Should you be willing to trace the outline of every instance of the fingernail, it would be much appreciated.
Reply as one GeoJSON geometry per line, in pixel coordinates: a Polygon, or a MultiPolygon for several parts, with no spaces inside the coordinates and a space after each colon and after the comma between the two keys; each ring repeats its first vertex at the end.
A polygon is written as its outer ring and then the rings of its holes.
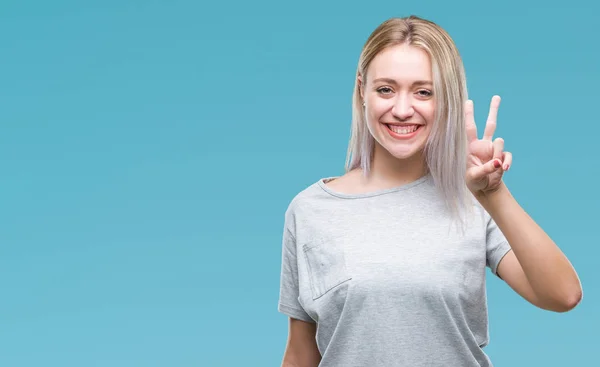
{"type": "Polygon", "coordinates": [[[509,168],[509,166],[507,163],[504,167],[504,169],[506,172],[509,168]]]}
{"type": "Polygon", "coordinates": [[[494,166],[495,168],[499,168],[501,165],[501,163],[497,160],[494,161],[494,166]]]}

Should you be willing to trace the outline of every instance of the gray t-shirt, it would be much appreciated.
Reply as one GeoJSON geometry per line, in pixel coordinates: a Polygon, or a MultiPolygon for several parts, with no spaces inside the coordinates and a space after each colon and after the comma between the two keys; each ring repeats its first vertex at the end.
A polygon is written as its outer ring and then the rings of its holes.
{"type": "Polygon", "coordinates": [[[486,211],[473,199],[475,210],[467,231],[463,235],[452,225],[431,177],[427,175],[404,186],[362,194],[344,194],[334,191],[324,183],[330,178],[320,179],[296,195],[286,210],[283,236],[280,290],[278,310],[287,316],[317,324],[316,340],[322,359],[320,367],[404,366],[408,367],[493,366],[483,349],[489,341],[486,289],[486,265],[495,275],[498,262],[511,249],[504,236],[486,211]]]}

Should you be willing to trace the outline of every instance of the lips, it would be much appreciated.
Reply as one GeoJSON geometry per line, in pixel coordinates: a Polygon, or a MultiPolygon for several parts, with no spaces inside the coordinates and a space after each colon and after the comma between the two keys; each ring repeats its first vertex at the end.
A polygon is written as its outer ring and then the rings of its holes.
{"type": "Polygon", "coordinates": [[[407,134],[415,131],[421,126],[416,124],[410,125],[395,125],[387,124],[388,128],[394,132],[400,134],[407,134]]]}
{"type": "Polygon", "coordinates": [[[384,123],[385,125],[399,127],[419,126],[422,126],[422,124],[415,124],[417,123],[412,124],[402,123],[403,124],[395,123],[384,123]]]}
{"type": "Polygon", "coordinates": [[[423,125],[417,124],[384,124],[388,132],[393,138],[402,140],[409,139],[417,135],[420,131],[423,125]]]}

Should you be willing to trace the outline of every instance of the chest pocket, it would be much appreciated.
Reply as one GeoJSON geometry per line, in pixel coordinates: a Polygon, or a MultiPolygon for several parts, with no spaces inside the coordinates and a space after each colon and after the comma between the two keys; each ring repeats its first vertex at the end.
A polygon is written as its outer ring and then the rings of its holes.
{"type": "Polygon", "coordinates": [[[310,282],[311,291],[313,300],[317,299],[336,288],[342,284],[352,279],[347,270],[344,249],[333,241],[322,241],[303,245],[303,250],[310,282]]]}

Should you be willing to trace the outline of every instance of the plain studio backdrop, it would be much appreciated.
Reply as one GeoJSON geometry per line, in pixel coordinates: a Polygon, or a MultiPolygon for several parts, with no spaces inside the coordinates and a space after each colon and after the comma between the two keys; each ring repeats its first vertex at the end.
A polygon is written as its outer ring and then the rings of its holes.
{"type": "Polygon", "coordinates": [[[351,96],[359,53],[370,32],[386,18],[414,14],[437,22],[451,34],[463,56],[480,136],[493,94],[502,96],[496,136],[503,137],[515,160],[504,180],[521,205],[553,238],[576,267],[584,287],[584,302],[567,314],[548,313],[530,305],[488,272],[491,344],[485,349],[496,366],[584,366],[597,360],[597,331],[600,327],[597,265],[600,252],[598,237],[598,160],[600,60],[597,25],[600,20],[592,1],[544,2],[505,1],[492,3],[435,1],[411,2],[386,1],[218,2],[181,1],[3,1],[0,7],[0,367],[279,366],[286,342],[288,322],[277,310],[283,214],[292,196],[321,177],[342,174],[350,127],[351,96]]]}

